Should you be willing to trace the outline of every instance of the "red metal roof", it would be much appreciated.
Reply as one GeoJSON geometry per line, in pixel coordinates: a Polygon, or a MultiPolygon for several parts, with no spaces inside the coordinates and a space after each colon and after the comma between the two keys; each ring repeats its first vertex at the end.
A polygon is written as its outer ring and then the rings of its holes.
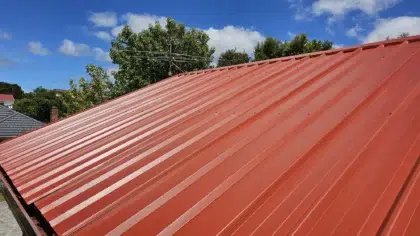
{"type": "Polygon", "coordinates": [[[7,94],[0,94],[0,101],[14,101],[14,99],[13,95],[7,94]]]}
{"type": "Polygon", "coordinates": [[[420,81],[419,76],[420,36],[242,65],[184,74],[158,83],[12,140],[0,145],[0,164],[27,204],[34,204],[58,234],[101,235],[157,235],[232,235],[310,234],[315,235],[367,235],[391,233],[395,235],[420,235],[420,171],[418,167],[420,151],[420,81]]]}

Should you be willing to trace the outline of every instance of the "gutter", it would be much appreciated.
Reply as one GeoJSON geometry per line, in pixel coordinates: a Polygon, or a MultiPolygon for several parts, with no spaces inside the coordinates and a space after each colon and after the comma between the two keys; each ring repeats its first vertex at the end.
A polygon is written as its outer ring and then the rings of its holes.
{"type": "Polygon", "coordinates": [[[25,209],[22,205],[18,198],[15,194],[12,188],[9,184],[6,178],[0,172],[0,191],[3,195],[8,205],[14,216],[22,231],[22,234],[26,236],[36,236],[47,235],[34,221],[27,213],[25,209]]]}

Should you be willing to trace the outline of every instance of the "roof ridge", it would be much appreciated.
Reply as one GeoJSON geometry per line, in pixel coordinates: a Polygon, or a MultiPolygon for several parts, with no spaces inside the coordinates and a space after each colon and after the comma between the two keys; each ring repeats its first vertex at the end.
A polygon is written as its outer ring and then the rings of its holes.
{"type": "Polygon", "coordinates": [[[262,64],[267,63],[272,63],[280,61],[285,61],[289,60],[298,59],[309,56],[318,56],[324,54],[333,54],[341,52],[348,52],[356,50],[360,48],[366,49],[382,45],[386,45],[384,46],[395,44],[406,42],[406,41],[410,43],[420,41],[420,35],[411,36],[407,37],[381,41],[363,44],[334,49],[309,53],[302,54],[283,57],[275,58],[270,59],[239,64],[227,66],[201,70],[181,73],[174,76],[180,76],[187,75],[204,73],[224,70],[228,69],[239,68],[246,66],[250,66],[262,64]]]}

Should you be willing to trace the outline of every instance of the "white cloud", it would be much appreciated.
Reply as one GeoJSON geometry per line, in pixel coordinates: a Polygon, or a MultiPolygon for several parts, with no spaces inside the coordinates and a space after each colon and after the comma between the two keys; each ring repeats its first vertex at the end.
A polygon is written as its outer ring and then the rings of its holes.
{"type": "Polygon", "coordinates": [[[125,24],[126,25],[128,25],[133,31],[137,33],[142,31],[146,29],[151,25],[155,24],[157,21],[162,27],[166,27],[166,23],[167,17],[153,15],[147,14],[140,14],[128,13],[122,16],[123,24],[123,25],[117,26],[112,29],[112,35],[117,36],[122,30],[125,24]]]}
{"type": "Polygon", "coordinates": [[[93,23],[96,27],[112,27],[116,26],[118,22],[116,14],[113,12],[101,12],[97,13],[91,13],[90,18],[89,16],[89,21],[93,23]]]}
{"type": "Polygon", "coordinates": [[[77,56],[86,55],[90,53],[90,48],[88,45],[80,43],[74,43],[73,41],[66,39],[62,41],[62,45],[60,46],[59,51],[68,56],[77,56]]]}
{"type": "MultiPolygon", "coordinates": [[[[245,51],[251,56],[253,56],[254,47],[259,42],[264,40],[264,36],[260,33],[254,30],[241,27],[227,26],[221,29],[211,28],[204,30],[210,37],[209,46],[214,46],[216,49],[214,56],[216,61],[221,53],[229,49],[235,48],[239,51],[245,51]]],[[[135,33],[141,32],[157,22],[163,27],[166,27],[167,17],[147,14],[141,14],[127,13],[121,17],[123,24],[115,27],[112,30],[112,35],[117,36],[123,29],[124,25],[128,25],[135,33]]]]}
{"type": "Polygon", "coordinates": [[[117,67],[113,67],[115,68],[108,68],[107,67],[106,72],[109,77],[111,81],[112,82],[114,83],[115,82],[114,73],[119,71],[119,68],[117,67]]]}
{"type": "Polygon", "coordinates": [[[208,44],[215,47],[216,49],[214,56],[216,62],[221,53],[229,49],[233,49],[235,48],[239,51],[245,51],[248,55],[253,56],[254,48],[257,43],[262,41],[266,38],[262,34],[254,30],[241,27],[227,26],[222,29],[214,29],[212,27],[204,31],[209,35],[210,39],[208,44]]]}
{"type": "Polygon", "coordinates": [[[115,72],[118,72],[119,70],[119,68],[118,67],[114,67],[112,68],[107,68],[106,71],[109,76],[113,76],[111,75],[115,72]]]}
{"type": "Polygon", "coordinates": [[[109,55],[109,52],[106,52],[100,48],[94,48],[92,51],[94,54],[96,60],[101,61],[111,62],[112,61],[109,55]]]}
{"type": "Polygon", "coordinates": [[[28,43],[28,47],[29,51],[36,55],[45,56],[49,54],[49,50],[47,48],[43,47],[42,43],[38,41],[33,41],[28,43]]]}
{"type": "MultiPolygon", "coordinates": [[[[334,35],[335,33],[333,27],[336,22],[344,19],[345,15],[351,12],[361,12],[365,16],[377,18],[379,12],[386,10],[403,1],[404,0],[316,0],[311,4],[304,4],[309,1],[299,0],[287,0],[289,3],[289,8],[295,11],[295,15],[294,16],[295,20],[311,20],[315,17],[323,15],[327,15],[327,25],[325,29],[327,33],[334,35]]],[[[360,33],[356,29],[350,30],[347,33],[353,37],[359,37],[360,33]]]]}
{"type": "Polygon", "coordinates": [[[289,37],[290,38],[292,39],[293,38],[296,36],[296,33],[292,33],[291,31],[288,31],[287,34],[289,37]]]}
{"type": "Polygon", "coordinates": [[[330,14],[334,16],[342,16],[351,11],[359,10],[369,15],[372,15],[392,7],[403,0],[318,0],[312,4],[312,10],[315,15],[320,15],[325,13],[330,14]]]}
{"type": "Polygon", "coordinates": [[[4,39],[11,40],[12,39],[12,35],[11,34],[0,30],[0,39],[4,39]]]}
{"type": "Polygon", "coordinates": [[[335,35],[335,32],[331,26],[332,25],[327,25],[327,27],[325,29],[327,33],[333,36],[335,35]]]}
{"type": "Polygon", "coordinates": [[[398,36],[403,33],[408,33],[411,35],[415,35],[420,34],[420,17],[415,17],[404,16],[400,17],[383,19],[378,20],[376,24],[374,29],[366,37],[362,38],[365,43],[379,41],[384,40],[388,37],[393,38],[399,37],[398,36]]]}
{"type": "Polygon", "coordinates": [[[358,33],[357,28],[353,27],[354,28],[351,28],[346,31],[346,35],[349,37],[357,37],[358,35],[358,33]]]}
{"type": "Polygon", "coordinates": [[[62,44],[59,49],[60,52],[68,56],[92,56],[98,61],[110,62],[112,61],[109,55],[109,52],[103,50],[103,49],[96,47],[91,49],[88,45],[81,43],[75,43],[70,40],[67,39],[63,40],[62,44]]]}
{"type": "Polygon", "coordinates": [[[305,20],[311,20],[312,18],[312,16],[311,7],[307,6],[304,6],[303,1],[304,0],[288,0],[289,4],[290,4],[289,8],[295,10],[295,12],[294,19],[298,21],[305,20]]]}
{"type": "Polygon", "coordinates": [[[345,46],[342,44],[334,44],[332,45],[333,49],[343,48],[345,46]]]}
{"type": "Polygon", "coordinates": [[[165,27],[167,18],[166,17],[151,15],[145,14],[139,15],[131,13],[127,13],[123,18],[125,18],[127,23],[134,32],[140,32],[149,27],[149,25],[154,24],[157,22],[163,27],[165,27]]]}
{"type": "Polygon", "coordinates": [[[360,37],[360,33],[364,31],[364,29],[357,24],[357,25],[351,28],[346,31],[346,36],[351,37],[360,37]]]}
{"type": "Polygon", "coordinates": [[[106,41],[110,41],[112,38],[112,37],[108,32],[104,31],[97,31],[99,32],[95,32],[94,35],[99,38],[106,41]]]}
{"type": "Polygon", "coordinates": [[[124,26],[125,25],[119,25],[121,26],[114,27],[112,30],[112,35],[116,37],[117,37],[119,33],[123,30],[124,26]]]}

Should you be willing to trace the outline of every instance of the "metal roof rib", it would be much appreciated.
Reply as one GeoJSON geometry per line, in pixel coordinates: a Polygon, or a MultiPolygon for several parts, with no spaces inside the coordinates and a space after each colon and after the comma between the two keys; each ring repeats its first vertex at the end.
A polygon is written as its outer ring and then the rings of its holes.
{"type": "Polygon", "coordinates": [[[420,36],[405,38],[327,51],[181,74],[139,90],[1,144],[0,149],[0,165],[24,204],[39,210],[39,217],[59,235],[217,235],[277,235],[294,234],[327,235],[374,235],[378,234],[419,235],[420,197],[419,166],[420,144],[420,81],[417,76],[420,57],[420,36]]]}

